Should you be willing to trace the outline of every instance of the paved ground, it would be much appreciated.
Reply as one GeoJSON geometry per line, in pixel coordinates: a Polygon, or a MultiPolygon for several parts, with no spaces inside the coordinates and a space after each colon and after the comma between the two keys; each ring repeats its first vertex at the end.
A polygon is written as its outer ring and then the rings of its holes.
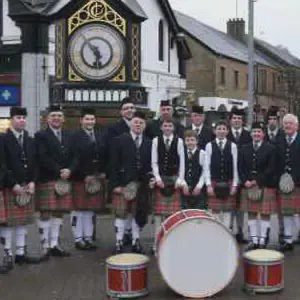
{"type": "MultiPolygon", "coordinates": [[[[72,257],[63,259],[53,258],[48,262],[38,265],[16,267],[9,275],[1,275],[0,280],[0,300],[17,300],[21,299],[32,300],[96,300],[107,299],[106,292],[105,269],[105,260],[110,254],[114,244],[114,235],[111,217],[106,217],[97,219],[98,236],[99,238],[98,242],[99,248],[95,253],[80,252],[74,249],[71,237],[71,233],[68,218],[64,221],[66,225],[63,232],[66,248],[70,249],[72,253],[72,257]]],[[[286,255],[285,262],[285,289],[283,292],[271,295],[256,295],[254,299],[261,300],[286,300],[299,299],[300,289],[300,280],[299,276],[300,264],[300,245],[293,254],[286,255]]],[[[183,299],[182,297],[175,294],[166,286],[161,277],[157,268],[155,258],[152,256],[149,268],[149,285],[150,295],[145,299],[183,299]]],[[[242,290],[243,282],[243,273],[241,263],[240,267],[231,285],[218,295],[213,297],[213,299],[251,299],[255,296],[245,294],[242,290]]],[[[146,248],[150,245],[151,226],[148,226],[143,232],[143,237],[142,241],[146,248]]],[[[31,226],[29,239],[31,245],[38,245],[38,238],[35,226],[31,226]]],[[[39,251],[36,246],[29,246],[29,252],[34,255],[39,251]]]]}

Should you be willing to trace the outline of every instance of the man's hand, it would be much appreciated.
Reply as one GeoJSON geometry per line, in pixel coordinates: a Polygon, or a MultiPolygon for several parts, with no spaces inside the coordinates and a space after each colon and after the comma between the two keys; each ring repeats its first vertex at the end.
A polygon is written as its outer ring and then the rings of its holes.
{"type": "Polygon", "coordinates": [[[12,189],[12,190],[15,194],[20,195],[24,192],[23,188],[18,184],[15,184],[12,189]]]}
{"type": "Polygon", "coordinates": [[[162,180],[158,180],[156,183],[156,185],[160,188],[164,188],[164,184],[162,180]]]}
{"type": "Polygon", "coordinates": [[[214,196],[215,194],[213,189],[211,185],[207,186],[207,192],[209,196],[214,196]]]}
{"type": "Polygon", "coordinates": [[[113,192],[115,193],[120,194],[122,190],[121,187],[117,187],[115,188],[114,188],[113,192]]]}
{"type": "Polygon", "coordinates": [[[248,181],[250,180],[246,181],[244,185],[245,185],[246,188],[251,188],[252,186],[252,181],[248,181]]]}
{"type": "Polygon", "coordinates": [[[86,176],[84,180],[86,184],[87,183],[88,183],[92,181],[94,177],[92,176],[87,176],[87,178],[86,176]]]}
{"type": "Polygon", "coordinates": [[[186,196],[190,195],[189,188],[187,184],[184,184],[182,188],[183,194],[186,196]]]}
{"type": "Polygon", "coordinates": [[[230,195],[233,196],[237,193],[237,187],[236,186],[232,186],[231,188],[230,195]]]}
{"type": "Polygon", "coordinates": [[[199,195],[201,192],[201,188],[200,188],[196,186],[193,191],[192,194],[195,196],[199,195]]]}
{"type": "Polygon", "coordinates": [[[35,193],[35,183],[33,182],[31,182],[27,185],[27,189],[28,193],[33,194],[35,193]]]}
{"type": "Polygon", "coordinates": [[[60,175],[61,179],[65,180],[69,179],[70,175],[71,175],[71,171],[68,169],[64,169],[60,170],[60,175]]]}

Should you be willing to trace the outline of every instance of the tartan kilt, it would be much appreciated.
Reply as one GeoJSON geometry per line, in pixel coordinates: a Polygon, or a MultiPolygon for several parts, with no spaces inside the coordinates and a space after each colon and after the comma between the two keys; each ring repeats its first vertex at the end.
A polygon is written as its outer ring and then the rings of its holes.
{"type": "Polygon", "coordinates": [[[166,197],[161,194],[160,189],[161,188],[156,187],[154,191],[155,202],[154,205],[154,214],[158,216],[169,216],[181,210],[181,193],[180,189],[176,189],[172,197],[166,197]]]}
{"type": "Polygon", "coordinates": [[[5,188],[3,192],[4,196],[5,212],[6,216],[6,220],[5,225],[11,227],[23,226],[26,225],[34,223],[35,206],[35,202],[34,197],[32,201],[23,207],[21,207],[15,204],[15,195],[10,188],[5,188]]]}
{"type": "Polygon", "coordinates": [[[293,192],[289,194],[284,194],[279,191],[278,192],[278,198],[281,211],[283,215],[289,215],[296,214],[300,213],[300,187],[298,186],[296,186],[293,192]]]}
{"type": "Polygon", "coordinates": [[[6,222],[6,211],[5,207],[4,192],[2,191],[0,191],[0,224],[2,224],[6,222]]]}
{"type": "Polygon", "coordinates": [[[241,199],[240,210],[245,212],[249,212],[265,214],[272,214],[277,213],[278,209],[277,200],[276,189],[274,188],[264,188],[264,193],[262,201],[252,201],[247,198],[247,189],[243,188],[241,192],[241,199]]]}
{"type": "Polygon", "coordinates": [[[72,195],[71,193],[66,194],[65,196],[61,196],[57,195],[55,191],[55,187],[56,181],[49,181],[49,182],[37,184],[36,194],[37,204],[37,210],[42,211],[40,212],[49,211],[68,212],[72,210],[73,210],[73,206],[72,195]]]}
{"type": "Polygon", "coordinates": [[[113,212],[116,218],[125,219],[130,212],[134,217],[136,214],[136,198],[129,201],[124,198],[124,194],[122,193],[117,193],[113,192],[112,195],[113,212]]]}
{"type": "MultiPolygon", "coordinates": [[[[236,195],[232,196],[229,195],[226,199],[222,199],[217,197],[218,196],[210,196],[208,195],[207,203],[208,209],[210,209],[220,211],[231,211],[236,209],[236,203],[237,203],[236,199],[236,195]]],[[[215,186],[215,181],[212,181],[211,184],[211,185],[214,190],[215,186]]],[[[231,187],[232,182],[233,181],[229,181],[228,183],[231,187]]]]}
{"type": "Polygon", "coordinates": [[[77,182],[73,182],[72,195],[73,193],[73,205],[75,210],[91,210],[96,211],[103,210],[105,206],[105,203],[102,191],[98,193],[92,195],[86,192],[85,186],[85,182],[79,182],[75,181],[77,182]]]}

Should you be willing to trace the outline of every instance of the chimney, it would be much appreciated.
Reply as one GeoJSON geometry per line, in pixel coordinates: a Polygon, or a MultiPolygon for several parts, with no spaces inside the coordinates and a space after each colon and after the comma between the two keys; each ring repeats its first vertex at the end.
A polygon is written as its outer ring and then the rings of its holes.
{"type": "Polygon", "coordinates": [[[244,42],[245,38],[245,21],[241,18],[242,19],[236,18],[238,19],[229,19],[229,21],[227,23],[227,34],[234,38],[243,42],[244,42]]]}

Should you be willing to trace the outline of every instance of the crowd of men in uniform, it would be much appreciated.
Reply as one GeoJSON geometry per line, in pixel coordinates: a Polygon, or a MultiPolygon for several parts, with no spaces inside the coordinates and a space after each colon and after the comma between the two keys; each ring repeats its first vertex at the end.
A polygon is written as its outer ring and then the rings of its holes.
{"type": "Polygon", "coordinates": [[[300,140],[297,117],[291,114],[284,115],[282,130],[279,125],[277,110],[272,108],[268,111],[266,123],[254,122],[250,131],[244,128],[245,112],[233,106],[228,123],[225,119],[218,121],[213,128],[205,125],[205,115],[203,107],[194,105],[190,114],[192,124],[186,128],[172,118],[173,112],[172,103],[168,100],[161,101],[159,119],[147,121],[145,113],[137,111],[133,99],[124,98],[120,107],[121,119],[103,131],[97,131],[95,111],[90,108],[82,108],[79,129],[73,132],[63,129],[64,115],[62,108],[56,105],[50,106],[47,112],[47,128],[39,131],[31,138],[26,130],[27,109],[20,107],[11,107],[11,127],[0,139],[0,218],[1,240],[4,246],[4,258],[0,273],[8,273],[16,264],[37,263],[48,260],[50,256],[65,257],[71,254],[61,247],[60,235],[64,213],[70,213],[75,246],[78,250],[93,250],[97,248],[93,239],[94,226],[93,219],[95,213],[101,213],[106,204],[107,198],[111,201],[115,218],[116,238],[115,253],[122,253],[129,242],[130,252],[143,253],[139,233],[147,223],[149,215],[153,214],[156,234],[165,218],[182,209],[209,209],[228,230],[232,230],[236,220],[238,241],[243,242],[244,211],[248,213],[249,236],[247,249],[266,248],[268,244],[271,214],[277,213],[283,225],[283,237],[280,241],[281,251],[293,250],[294,214],[300,213],[300,140]],[[36,222],[38,226],[42,253],[41,257],[30,257],[26,250],[27,225],[36,222]],[[107,179],[109,197],[103,197],[103,183],[107,179]],[[16,254],[12,253],[13,232],[15,232],[16,254]],[[35,212],[40,212],[39,218],[35,221],[35,212]]]}

